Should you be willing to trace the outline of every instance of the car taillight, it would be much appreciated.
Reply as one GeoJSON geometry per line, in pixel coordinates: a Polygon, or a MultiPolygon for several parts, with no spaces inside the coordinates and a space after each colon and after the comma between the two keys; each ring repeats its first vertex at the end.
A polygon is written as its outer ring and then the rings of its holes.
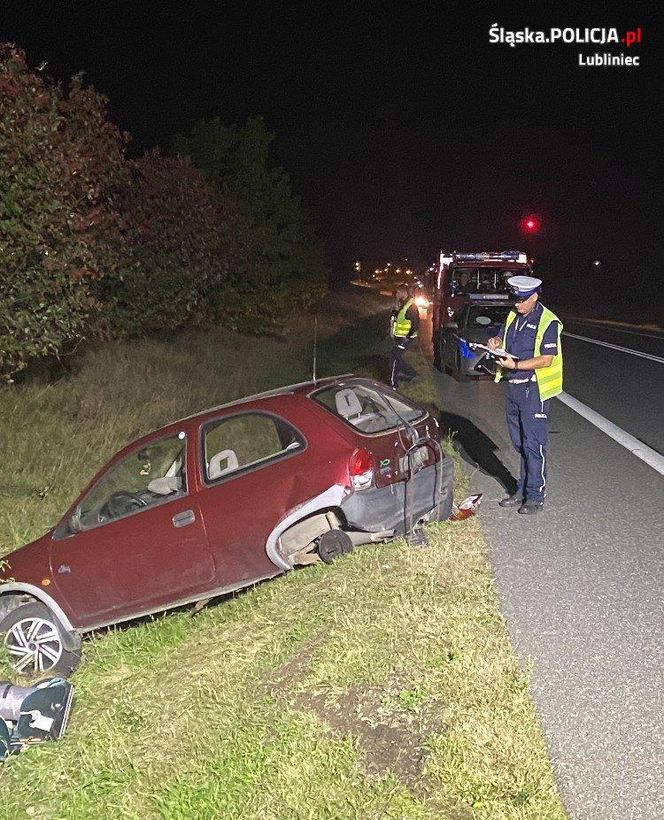
{"type": "Polygon", "coordinates": [[[362,489],[368,487],[373,483],[374,473],[373,459],[371,453],[364,449],[357,449],[351,456],[349,461],[348,470],[351,487],[355,489],[362,489]]]}

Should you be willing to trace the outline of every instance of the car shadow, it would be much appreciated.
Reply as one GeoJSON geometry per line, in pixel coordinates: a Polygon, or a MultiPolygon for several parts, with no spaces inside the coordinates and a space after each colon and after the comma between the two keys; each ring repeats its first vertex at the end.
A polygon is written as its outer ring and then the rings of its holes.
{"type": "Polygon", "coordinates": [[[496,454],[499,448],[494,441],[466,417],[442,411],[438,418],[443,432],[453,435],[458,450],[463,460],[484,473],[496,479],[510,495],[516,492],[517,481],[496,454]]]}

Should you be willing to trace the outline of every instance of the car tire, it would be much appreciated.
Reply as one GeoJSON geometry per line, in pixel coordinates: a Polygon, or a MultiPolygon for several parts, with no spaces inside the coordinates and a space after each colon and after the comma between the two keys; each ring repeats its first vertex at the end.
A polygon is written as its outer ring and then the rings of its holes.
{"type": "Polygon", "coordinates": [[[432,341],[434,366],[439,372],[443,372],[443,346],[442,337],[440,331],[434,332],[432,341]]]}
{"type": "Polygon", "coordinates": [[[438,352],[440,364],[439,370],[445,374],[451,374],[450,364],[447,362],[448,344],[441,334],[439,341],[438,352]]]}
{"type": "Polygon", "coordinates": [[[468,382],[471,380],[470,377],[462,372],[461,358],[460,353],[457,353],[455,361],[455,366],[452,374],[455,380],[459,382],[468,382]]]}
{"type": "Polygon", "coordinates": [[[0,622],[0,639],[9,657],[9,664],[20,675],[31,676],[44,673],[66,677],[79,665],[81,657],[80,639],[70,640],[74,637],[69,635],[51,611],[43,604],[36,602],[24,604],[10,611],[0,622]],[[66,644],[75,644],[75,649],[68,649],[66,644]]]}

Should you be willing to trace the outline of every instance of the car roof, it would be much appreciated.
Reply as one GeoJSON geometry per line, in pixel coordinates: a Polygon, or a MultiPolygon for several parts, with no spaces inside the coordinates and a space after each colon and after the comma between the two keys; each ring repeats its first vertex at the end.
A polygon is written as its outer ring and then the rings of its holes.
{"type": "Polygon", "coordinates": [[[219,411],[235,407],[241,407],[265,401],[268,405],[269,400],[280,397],[296,396],[297,394],[310,392],[328,384],[332,384],[341,379],[346,379],[353,376],[353,374],[344,374],[342,375],[288,385],[243,397],[202,410],[188,416],[169,422],[132,439],[128,441],[114,453],[113,459],[136,447],[177,431],[179,426],[196,421],[204,422],[215,417],[219,411]]]}
{"type": "Polygon", "coordinates": [[[513,260],[500,260],[496,259],[480,260],[455,260],[453,259],[449,267],[452,268],[490,268],[495,269],[518,270],[521,272],[531,271],[531,266],[526,263],[519,263],[513,260]]]}
{"type": "Polygon", "coordinates": [[[470,307],[476,307],[480,308],[487,307],[499,307],[497,306],[513,308],[515,303],[507,299],[484,299],[480,300],[474,299],[469,299],[466,304],[470,307]]]}
{"type": "Polygon", "coordinates": [[[240,407],[247,404],[260,403],[265,400],[283,396],[296,395],[307,395],[323,387],[338,383],[345,383],[350,379],[354,380],[371,381],[350,373],[337,375],[288,385],[243,397],[208,408],[169,423],[153,431],[149,435],[168,429],[183,423],[198,419],[203,420],[207,417],[215,415],[218,411],[227,409],[236,406],[240,407]]]}
{"type": "Polygon", "coordinates": [[[214,418],[219,411],[236,407],[255,406],[260,407],[264,402],[266,410],[275,410],[272,400],[281,397],[295,397],[300,400],[327,386],[361,382],[380,386],[380,383],[372,379],[359,376],[356,374],[348,373],[334,376],[287,385],[237,399],[199,411],[190,415],[168,423],[128,442],[117,452],[116,456],[144,442],[148,442],[170,433],[175,430],[181,425],[197,421],[203,423],[214,418]]]}

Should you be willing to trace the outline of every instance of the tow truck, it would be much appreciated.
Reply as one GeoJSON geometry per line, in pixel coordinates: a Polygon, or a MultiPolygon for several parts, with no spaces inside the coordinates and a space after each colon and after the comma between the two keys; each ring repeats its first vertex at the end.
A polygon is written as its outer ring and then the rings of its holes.
{"type": "Polygon", "coordinates": [[[464,381],[471,377],[481,377],[474,369],[475,362],[464,358],[461,347],[458,343],[459,338],[464,338],[466,331],[476,331],[470,335],[490,336],[492,329],[500,324],[502,313],[506,315],[512,304],[507,281],[513,275],[532,275],[531,261],[524,251],[441,252],[433,290],[432,333],[434,364],[439,370],[449,372],[458,379],[464,381]],[[486,311],[478,310],[478,306],[486,306],[486,311]]]}

